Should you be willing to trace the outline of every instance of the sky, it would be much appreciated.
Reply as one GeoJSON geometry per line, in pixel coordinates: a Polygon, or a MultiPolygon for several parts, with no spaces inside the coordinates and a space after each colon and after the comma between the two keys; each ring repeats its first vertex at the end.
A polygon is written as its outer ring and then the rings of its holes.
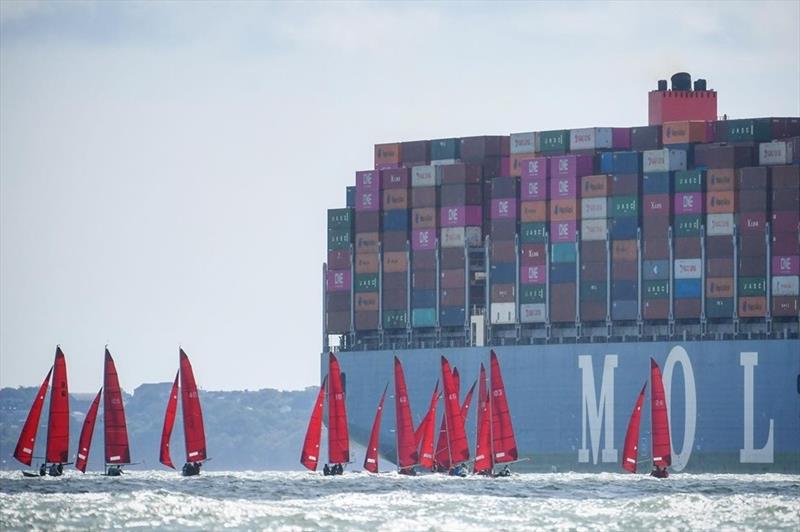
{"type": "Polygon", "coordinates": [[[89,393],[101,387],[104,345],[114,353],[122,386],[129,392],[142,383],[171,381],[177,368],[179,344],[190,354],[200,387],[213,390],[276,388],[297,389],[318,383],[322,330],[322,267],[326,252],[326,209],[342,207],[356,170],[371,168],[374,143],[579,127],[647,125],[647,91],[676,71],[688,71],[718,91],[719,113],[731,117],[800,116],[800,1],[766,2],[483,3],[479,2],[57,2],[1,0],[0,5],[0,387],[41,384],[59,343],[67,355],[71,391],[89,393]]]}

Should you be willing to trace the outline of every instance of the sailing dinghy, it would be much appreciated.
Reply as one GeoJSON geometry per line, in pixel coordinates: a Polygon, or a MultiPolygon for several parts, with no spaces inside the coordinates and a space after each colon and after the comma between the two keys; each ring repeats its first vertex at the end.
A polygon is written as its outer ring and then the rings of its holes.
{"type": "Polygon", "coordinates": [[[395,355],[394,363],[395,406],[396,426],[395,436],[396,440],[398,473],[402,475],[415,476],[416,472],[414,468],[419,462],[419,455],[410,406],[404,372],[400,361],[395,355]]]}
{"type": "Polygon", "coordinates": [[[378,473],[379,469],[379,450],[378,452],[379,445],[380,429],[383,411],[384,402],[389,383],[387,383],[379,401],[372,427],[368,444],[366,451],[364,465],[364,469],[372,473],[378,473]]]}
{"type": "MultiPolygon", "coordinates": [[[[435,461],[433,467],[433,472],[448,473],[451,467],[450,458],[450,451],[447,438],[447,428],[445,416],[442,417],[435,454],[435,461]]],[[[461,406],[461,413],[462,419],[466,422],[467,416],[471,403],[477,381],[474,381],[461,406]]],[[[456,390],[460,392],[460,377],[457,368],[453,368],[453,376],[455,383],[456,390]]]]}
{"type": "MultiPolygon", "coordinates": [[[[328,419],[328,453],[329,463],[325,464],[323,472],[326,476],[343,474],[344,465],[350,463],[349,434],[346,407],[345,392],[338,360],[332,352],[329,355],[329,371],[322,384],[310,418],[305,438],[300,461],[303,466],[312,471],[316,471],[319,460],[319,451],[325,394],[327,390],[328,419]]],[[[375,465],[377,469],[377,455],[375,465]]]]}
{"type": "Polygon", "coordinates": [[[160,449],[160,462],[165,465],[174,469],[170,454],[170,441],[177,410],[177,397],[180,390],[183,420],[186,461],[182,469],[182,476],[194,476],[199,474],[203,462],[207,460],[206,443],[202,412],[197,386],[191,364],[185,352],[181,348],[179,353],[180,361],[179,369],[172,387],[168,401],[163,425],[160,449]]]}
{"type": "MultiPolygon", "coordinates": [[[[669,475],[667,467],[671,465],[671,448],[669,426],[665,395],[660,368],[655,360],[651,357],[651,399],[650,403],[651,415],[652,463],[653,469],[650,475],[659,478],[667,478],[669,475]]],[[[638,447],[641,411],[645,397],[646,381],[640,392],[630,418],[626,433],[622,462],[622,468],[632,473],[636,473],[638,461],[638,447]]]]}
{"type": "Polygon", "coordinates": [[[450,475],[466,476],[465,464],[469,459],[469,450],[465,430],[464,420],[462,416],[458,389],[448,361],[443,355],[441,361],[441,368],[444,392],[444,402],[447,439],[449,451],[449,459],[451,466],[450,475]]]}
{"type": "Polygon", "coordinates": [[[44,460],[40,466],[38,473],[23,471],[23,475],[31,477],[48,475],[53,476],[61,476],[63,472],[63,466],[68,464],[69,424],[69,398],[65,356],[60,347],[57,346],[54,365],[47,374],[36,395],[19,437],[13,457],[26,466],[32,465],[36,436],[46,394],[52,377],[52,387],[50,398],[46,451],[44,460]]]}

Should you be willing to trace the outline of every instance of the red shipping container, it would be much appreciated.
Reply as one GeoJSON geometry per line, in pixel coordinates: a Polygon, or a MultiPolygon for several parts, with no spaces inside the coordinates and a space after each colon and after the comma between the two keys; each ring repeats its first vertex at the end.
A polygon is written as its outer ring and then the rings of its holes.
{"type": "Polygon", "coordinates": [[[350,251],[341,249],[337,250],[329,250],[327,256],[327,266],[329,270],[342,270],[349,269],[351,265],[351,258],[350,251]]]}
{"type": "Polygon", "coordinates": [[[778,166],[772,167],[771,185],[773,190],[778,189],[796,189],[800,188],[800,166],[794,165],[789,166],[778,166]]]}
{"type": "Polygon", "coordinates": [[[521,264],[526,265],[538,265],[546,263],[546,244],[523,244],[520,249],[521,257],[521,264]]]}
{"type": "Polygon", "coordinates": [[[380,182],[384,190],[393,189],[405,189],[409,188],[410,182],[410,168],[398,168],[394,169],[386,169],[380,171],[380,182]]]}
{"type": "Polygon", "coordinates": [[[387,210],[409,209],[409,204],[408,200],[409,196],[408,189],[387,189],[383,191],[383,209],[387,210]]]}
{"type": "Polygon", "coordinates": [[[436,207],[437,205],[437,193],[440,187],[417,187],[411,189],[411,207],[415,208],[436,207]]]}
{"type": "Polygon", "coordinates": [[[636,281],[638,278],[638,261],[616,261],[612,261],[611,267],[612,279],[620,281],[636,281]]]}
{"type": "Polygon", "coordinates": [[[394,164],[399,165],[402,159],[401,154],[401,143],[386,143],[384,144],[376,144],[374,147],[374,162],[376,166],[384,164],[394,164]]]}
{"type": "Polygon", "coordinates": [[[767,304],[766,297],[763,296],[759,297],[740,297],[738,300],[738,315],[743,318],[762,317],[766,316],[766,308],[767,304]]]}
{"type": "Polygon", "coordinates": [[[580,301],[580,313],[581,321],[586,322],[590,322],[605,321],[607,314],[607,303],[604,301],[580,301]]]}
{"type": "Polygon", "coordinates": [[[411,275],[412,281],[412,289],[436,289],[436,274],[435,270],[428,270],[418,271],[414,270],[411,275]]]}
{"type": "Polygon", "coordinates": [[[385,231],[382,235],[383,239],[382,244],[383,250],[387,252],[392,251],[406,251],[408,247],[409,235],[407,231],[385,231]]]}
{"type": "Polygon", "coordinates": [[[642,232],[643,240],[652,239],[650,238],[664,239],[668,237],[669,228],[670,226],[670,218],[667,216],[653,216],[648,218],[644,218],[642,224],[642,232]]]}
{"type": "Polygon", "coordinates": [[[643,316],[645,320],[666,320],[669,316],[669,299],[652,299],[650,300],[644,300],[642,304],[643,308],[643,316]]]}
{"type": "Polygon", "coordinates": [[[738,213],[736,216],[736,223],[740,234],[745,235],[760,235],[763,239],[766,229],[766,212],[747,212],[745,213],[738,213]]]}
{"type": "Polygon", "coordinates": [[[496,263],[500,262],[507,263],[512,263],[516,261],[516,247],[514,241],[491,241],[491,262],[496,263]]]}
{"type": "Polygon", "coordinates": [[[512,303],[516,301],[516,288],[514,284],[493,284],[491,287],[491,302],[496,303],[512,303]]]}
{"type": "Polygon", "coordinates": [[[769,182],[769,168],[764,166],[760,166],[758,167],[753,167],[741,168],[738,170],[737,183],[737,188],[740,190],[767,190],[769,182]]]}
{"type": "Polygon", "coordinates": [[[578,203],[576,199],[559,199],[550,201],[550,220],[554,222],[567,221],[571,221],[580,219],[578,212],[578,203]]]}
{"type": "Polygon", "coordinates": [[[466,282],[465,271],[462,267],[461,269],[452,269],[442,270],[440,276],[440,288],[464,288],[466,282]]]}
{"type": "Polygon", "coordinates": [[[798,233],[775,233],[772,238],[771,253],[776,256],[783,256],[800,255],[800,242],[798,242],[798,233]]]}
{"type": "Polygon", "coordinates": [[[606,261],[583,261],[583,258],[580,266],[581,282],[605,282],[608,278],[608,266],[606,261]]]}
{"type": "Polygon", "coordinates": [[[581,260],[589,262],[605,262],[607,259],[607,250],[605,241],[582,241],[580,250],[581,252],[581,260]]]}
{"type": "Polygon", "coordinates": [[[576,298],[576,287],[575,283],[561,283],[551,285],[550,290],[550,312],[549,317],[552,322],[574,322],[576,318],[576,308],[575,304],[576,298]]]}
{"type": "Polygon", "coordinates": [[[591,175],[581,177],[581,198],[606,197],[610,195],[609,184],[609,179],[608,175],[591,175]]]}
{"type": "Polygon", "coordinates": [[[733,297],[734,293],[734,279],[731,277],[724,278],[706,278],[706,296],[712,298],[726,298],[733,297]]]}
{"type": "Polygon", "coordinates": [[[700,317],[701,311],[701,299],[674,299],[674,315],[675,319],[696,319],[700,317]]]}
{"type": "Polygon", "coordinates": [[[465,256],[465,252],[463,248],[442,248],[441,251],[440,267],[443,269],[453,269],[460,268],[462,269],[466,267],[465,256]]]}
{"type": "Polygon", "coordinates": [[[776,189],[772,191],[771,197],[772,211],[797,211],[800,207],[800,189],[776,189]]]}
{"type": "Polygon", "coordinates": [[[665,260],[669,259],[669,241],[665,238],[650,238],[643,241],[643,256],[645,260],[665,260]]]}
{"type": "Polygon", "coordinates": [[[621,261],[636,261],[638,257],[638,249],[636,240],[614,240],[612,243],[612,259],[614,262],[621,261]]]}
{"type": "Polygon", "coordinates": [[[721,278],[732,277],[734,273],[734,263],[732,259],[728,258],[724,258],[720,259],[706,259],[706,276],[717,278],[721,278]]]}
{"type": "Polygon", "coordinates": [[[701,257],[701,241],[700,237],[678,237],[674,239],[674,259],[689,259],[701,257]]]}
{"type": "MultiPolygon", "coordinates": [[[[743,277],[765,277],[767,272],[766,257],[741,257],[739,260],[739,275],[743,277]]],[[[733,275],[732,268],[731,267],[731,272],[725,275],[733,275]]],[[[717,260],[724,260],[722,259],[714,259],[717,260]]]]}
{"type": "Polygon", "coordinates": [[[441,165],[441,176],[442,184],[459,184],[472,183],[479,184],[482,180],[482,166],[479,164],[473,164],[457,163],[459,164],[441,165]]]}
{"type": "Polygon", "coordinates": [[[374,330],[378,329],[379,313],[376,311],[355,311],[355,330],[374,330]]]}
{"type": "Polygon", "coordinates": [[[326,293],[326,311],[328,312],[349,311],[351,307],[351,293],[348,291],[342,291],[340,292],[332,292],[326,293]]]}
{"type": "Polygon", "coordinates": [[[767,210],[767,190],[742,190],[737,193],[736,203],[737,201],[737,211],[742,212],[760,212],[765,213],[767,210]]]}
{"type": "Polygon", "coordinates": [[[739,238],[739,256],[744,257],[766,257],[766,237],[762,234],[754,234],[744,233],[739,238]]]}
{"type": "Polygon", "coordinates": [[[669,216],[671,212],[671,196],[668,194],[663,194],[661,195],[644,195],[642,198],[643,208],[645,216],[643,218],[643,224],[647,224],[651,216],[669,216]]]}
{"type": "Polygon", "coordinates": [[[441,290],[441,305],[447,307],[460,307],[465,305],[465,290],[464,286],[459,288],[445,288],[441,290]]]}
{"type": "Polygon", "coordinates": [[[800,231],[800,211],[776,211],[774,208],[771,218],[771,229],[773,233],[796,233],[800,231]]]}
{"type": "Polygon", "coordinates": [[[710,236],[706,238],[706,258],[733,258],[733,240],[731,236],[710,236]]]}
{"type": "Polygon", "coordinates": [[[796,296],[774,296],[772,299],[772,317],[788,317],[797,318],[800,314],[800,297],[796,296]]]}

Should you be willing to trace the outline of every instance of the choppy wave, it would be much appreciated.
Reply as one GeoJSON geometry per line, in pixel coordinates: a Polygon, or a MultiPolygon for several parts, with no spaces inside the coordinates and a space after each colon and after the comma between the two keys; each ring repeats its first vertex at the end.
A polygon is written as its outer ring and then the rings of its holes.
{"type": "Polygon", "coordinates": [[[800,475],[701,475],[677,474],[663,481],[645,475],[601,474],[522,474],[502,479],[472,477],[464,479],[432,474],[411,478],[389,473],[376,476],[350,472],[339,478],[310,473],[259,472],[205,473],[199,477],[184,478],[173,472],[131,472],[119,479],[70,471],[62,478],[24,478],[17,472],[0,472],[0,529],[80,530],[117,528],[210,529],[274,529],[297,530],[324,528],[334,530],[528,530],[532,528],[628,530],[659,529],[800,529],[800,475]]]}

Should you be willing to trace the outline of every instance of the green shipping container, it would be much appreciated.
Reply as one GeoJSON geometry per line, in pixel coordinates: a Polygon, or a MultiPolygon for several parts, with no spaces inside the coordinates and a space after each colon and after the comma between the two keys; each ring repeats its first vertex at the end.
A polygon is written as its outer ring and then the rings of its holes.
{"type": "Polygon", "coordinates": [[[717,319],[722,318],[729,319],[733,316],[734,308],[734,298],[710,298],[706,300],[706,317],[710,319],[717,319]]]}
{"type": "Polygon", "coordinates": [[[675,192],[703,192],[705,183],[705,170],[687,170],[685,171],[679,171],[675,172],[674,184],[675,192]]]}
{"type": "Polygon", "coordinates": [[[458,138],[448,138],[446,139],[440,139],[432,140],[430,146],[431,156],[431,160],[435,160],[456,159],[460,157],[460,142],[458,138]]]}
{"type": "Polygon", "coordinates": [[[412,310],[412,327],[434,327],[436,324],[436,308],[416,308],[412,310]]]}
{"type": "Polygon", "coordinates": [[[557,243],[551,245],[551,263],[573,263],[577,261],[577,252],[575,243],[571,243],[557,243]]]}
{"type": "Polygon", "coordinates": [[[554,130],[552,131],[545,131],[540,133],[540,149],[542,153],[565,153],[569,148],[570,134],[569,130],[554,130]]]}
{"type": "Polygon", "coordinates": [[[345,249],[349,248],[352,241],[352,231],[349,229],[332,229],[328,231],[328,250],[345,249]]]}
{"type": "Polygon", "coordinates": [[[608,200],[608,210],[612,218],[632,216],[638,216],[639,212],[639,199],[635,196],[620,196],[618,197],[610,197],[608,200]]]}
{"type": "Polygon", "coordinates": [[[730,120],[726,121],[725,133],[727,142],[764,142],[772,140],[772,129],[769,119],[741,119],[739,120],[730,120]]]}
{"type": "Polygon", "coordinates": [[[407,322],[408,318],[407,311],[403,310],[383,310],[383,327],[389,329],[403,329],[407,327],[407,322]]]}
{"type": "Polygon", "coordinates": [[[651,281],[645,281],[643,284],[643,297],[646,299],[668,299],[670,292],[669,280],[655,280],[651,281]]]}
{"type": "Polygon", "coordinates": [[[675,235],[677,237],[698,236],[702,236],[701,226],[702,220],[702,215],[676,215],[674,219],[675,235]]]}
{"type": "Polygon", "coordinates": [[[580,289],[580,299],[583,301],[605,301],[607,296],[607,283],[603,282],[582,282],[580,289]]]}
{"type": "Polygon", "coordinates": [[[742,277],[738,279],[738,294],[740,297],[753,296],[766,296],[766,279],[761,277],[742,277]]]}
{"type": "Polygon", "coordinates": [[[521,243],[545,243],[547,236],[547,224],[543,222],[520,223],[520,237],[521,243]]]}
{"type": "Polygon", "coordinates": [[[347,208],[343,208],[339,209],[330,209],[327,211],[328,217],[328,230],[330,231],[334,229],[346,229],[351,232],[353,227],[353,209],[347,208]]]}
{"type": "Polygon", "coordinates": [[[378,290],[378,274],[355,274],[355,292],[373,292],[378,290]]]}
{"type": "Polygon", "coordinates": [[[544,284],[529,284],[531,285],[522,284],[519,291],[520,295],[520,304],[530,304],[545,303],[546,297],[544,284]]]}

